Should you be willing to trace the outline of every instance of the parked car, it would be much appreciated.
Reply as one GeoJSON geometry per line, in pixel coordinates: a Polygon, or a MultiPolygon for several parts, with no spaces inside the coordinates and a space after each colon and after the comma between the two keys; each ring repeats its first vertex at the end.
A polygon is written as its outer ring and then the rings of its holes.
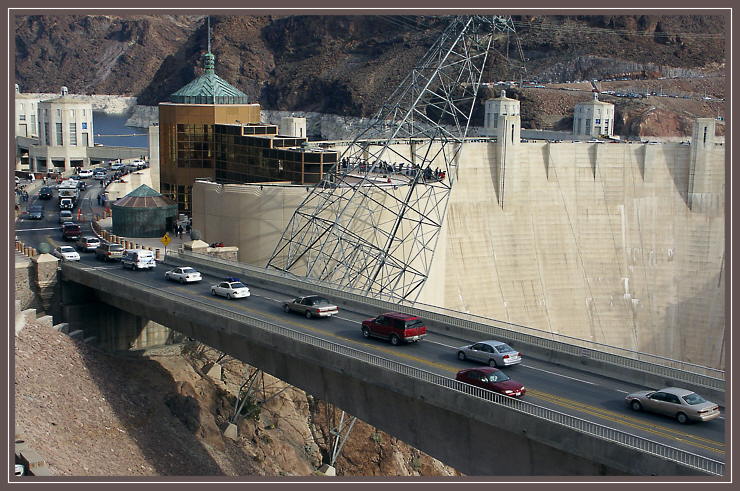
{"type": "Polygon", "coordinates": [[[27,210],[27,214],[26,218],[30,220],[42,220],[44,217],[44,207],[41,205],[31,205],[27,210]]]}
{"type": "Polygon", "coordinates": [[[52,255],[61,259],[65,261],[80,261],[80,256],[74,248],[70,246],[61,246],[52,250],[52,255]]]}
{"type": "Polygon", "coordinates": [[[228,279],[211,286],[211,294],[224,296],[229,299],[236,298],[243,298],[251,296],[249,288],[236,278],[228,278],[228,279]]]}
{"type": "Polygon", "coordinates": [[[373,319],[369,319],[362,322],[361,330],[364,337],[368,338],[372,336],[389,340],[393,345],[397,345],[403,342],[407,343],[419,341],[426,336],[426,327],[418,317],[401,313],[385,313],[373,319]]]}
{"type": "Polygon", "coordinates": [[[82,179],[90,178],[93,177],[93,170],[91,169],[81,169],[78,173],[77,175],[82,179]]]}
{"type": "Polygon", "coordinates": [[[320,296],[312,295],[296,298],[283,304],[283,309],[286,313],[291,312],[296,312],[306,316],[309,319],[313,317],[326,317],[330,318],[334,315],[338,313],[338,307],[330,303],[326,298],[320,296]]]}
{"type": "Polygon", "coordinates": [[[40,188],[39,193],[39,199],[48,200],[52,199],[53,195],[53,189],[48,186],[44,186],[40,188]]]}
{"type": "Polygon", "coordinates": [[[526,392],[526,388],[520,383],[513,380],[507,375],[499,369],[490,367],[483,367],[479,368],[472,368],[459,371],[456,375],[456,380],[512,397],[522,397],[526,392]]]}
{"type": "Polygon", "coordinates": [[[673,387],[668,387],[655,391],[649,390],[639,391],[626,396],[625,401],[633,410],[638,411],[643,410],[676,418],[679,423],[684,424],[690,421],[709,421],[720,416],[719,406],[715,403],[707,401],[699,395],[689,390],[673,387]]]}
{"type": "Polygon", "coordinates": [[[77,242],[77,247],[80,251],[85,252],[94,252],[96,248],[100,246],[101,242],[97,237],[89,236],[82,236],[77,242]]]}
{"type": "Polygon", "coordinates": [[[15,476],[21,476],[25,475],[25,466],[22,464],[15,464],[15,468],[14,472],[15,476]]]}
{"type": "Polygon", "coordinates": [[[457,356],[460,360],[464,360],[468,359],[485,363],[493,367],[499,367],[512,365],[521,363],[522,359],[522,355],[507,344],[496,340],[483,341],[458,348],[457,356]]]}
{"type": "Polygon", "coordinates": [[[121,258],[122,267],[131,269],[134,271],[144,269],[152,269],[156,267],[156,262],[152,251],[143,249],[131,249],[124,252],[121,258]]]}
{"type": "Polygon", "coordinates": [[[124,248],[120,244],[110,243],[103,243],[97,248],[95,250],[96,259],[101,259],[105,261],[118,260],[123,256],[124,248]]]}
{"type": "Polygon", "coordinates": [[[74,220],[73,219],[73,214],[71,210],[66,209],[62,209],[59,213],[59,222],[63,224],[66,222],[74,220]]]}
{"type": "Polygon", "coordinates": [[[202,276],[198,271],[191,267],[178,267],[166,272],[165,275],[165,279],[174,281],[178,281],[181,283],[187,283],[198,282],[202,280],[202,276]]]}
{"type": "Polygon", "coordinates": [[[82,234],[81,227],[77,224],[68,224],[63,226],[62,233],[64,240],[75,240],[79,239],[82,234]]]}

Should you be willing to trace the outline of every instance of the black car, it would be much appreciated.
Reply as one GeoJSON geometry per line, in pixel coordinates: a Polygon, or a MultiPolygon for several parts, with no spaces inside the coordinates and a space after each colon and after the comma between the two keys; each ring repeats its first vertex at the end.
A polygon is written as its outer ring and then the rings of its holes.
{"type": "Polygon", "coordinates": [[[44,217],[44,210],[43,206],[37,205],[32,205],[28,210],[27,219],[38,220],[42,220],[44,217]]]}
{"type": "Polygon", "coordinates": [[[51,187],[47,186],[42,186],[39,192],[39,199],[48,200],[50,200],[53,196],[53,190],[51,187]]]}

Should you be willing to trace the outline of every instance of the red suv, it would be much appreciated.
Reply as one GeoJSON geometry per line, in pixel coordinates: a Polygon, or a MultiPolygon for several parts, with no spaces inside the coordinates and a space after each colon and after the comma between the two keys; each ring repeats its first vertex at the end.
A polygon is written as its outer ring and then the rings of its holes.
{"type": "Polygon", "coordinates": [[[368,338],[372,336],[389,340],[393,345],[397,345],[403,342],[409,343],[418,341],[422,339],[426,336],[426,327],[418,317],[400,313],[385,313],[375,318],[366,320],[362,322],[362,333],[364,337],[368,338]]]}

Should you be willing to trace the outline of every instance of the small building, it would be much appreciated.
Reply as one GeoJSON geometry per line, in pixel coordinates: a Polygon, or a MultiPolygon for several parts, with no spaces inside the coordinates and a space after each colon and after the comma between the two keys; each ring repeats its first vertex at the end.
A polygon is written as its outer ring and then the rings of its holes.
{"type": "Polygon", "coordinates": [[[499,132],[502,117],[520,117],[520,100],[506,97],[506,91],[502,90],[499,97],[488,99],[485,103],[485,113],[483,136],[496,136],[499,132]]]}
{"type": "Polygon", "coordinates": [[[60,97],[38,102],[38,114],[39,126],[38,131],[39,141],[37,146],[31,148],[30,158],[35,161],[34,170],[50,170],[55,169],[68,172],[74,167],[89,166],[88,147],[94,147],[93,128],[93,113],[91,103],[68,96],[67,87],[62,87],[60,97]]]}
{"type": "Polygon", "coordinates": [[[150,187],[146,185],[141,185],[123,198],[119,199],[111,205],[112,217],[112,233],[121,237],[144,238],[162,237],[164,233],[173,229],[177,216],[177,204],[150,187]]]}
{"type": "Polygon", "coordinates": [[[573,132],[576,137],[590,137],[594,138],[600,136],[613,137],[614,115],[614,104],[603,102],[598,100],[598,92],[593,92],[592,100],[576,104],[574,112],[573,123],[573,132]]]}

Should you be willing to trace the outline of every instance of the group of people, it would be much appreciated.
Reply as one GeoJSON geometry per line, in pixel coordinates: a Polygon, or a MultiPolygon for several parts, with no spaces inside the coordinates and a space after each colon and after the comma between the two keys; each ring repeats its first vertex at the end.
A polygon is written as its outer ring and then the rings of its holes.
{"type": "Polygon", "coordinates": [[[21,202],[28,202],[29,200],[29,195],[25,188],[25,185],[16,185],[15,190],[15,192],[18,198],[21,202]]]}
{"type": "Polygon", "coordinates": [[[361,172],[381,173],[386,175],[393,174],[404,175],[410,177],[414,177],[422,173],[422,177],[427,181],[437,180],[438,181],[444,180],[446,176],[446,172],[437,168],[433,170],[429,167],[422,169],[418,164],[400,163],[390,163],[383,160],[377,160],[373,162],[369,162],[363,159],[343,157],[340,163],[340,169],[344,172],[357,169],[361,172]]]}
{"type": "Polygon", "coordinates": [[[191,224],[192,222],[192,218],[190,218],[186,223],[184,229],[181,223],[176,224],[174,231],[178,238],[182,239],[183,233],[191,234],[190,233],[192,228],[191,224]]]}

